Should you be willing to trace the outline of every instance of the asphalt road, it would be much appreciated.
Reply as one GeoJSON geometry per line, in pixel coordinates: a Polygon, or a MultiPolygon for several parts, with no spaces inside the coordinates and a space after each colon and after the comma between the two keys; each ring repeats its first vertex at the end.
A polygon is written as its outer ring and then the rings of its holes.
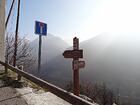
{"type": "Polygon", "coordinates": [[[8,87],[4,87],[0,88],[0,105],[28,105],[26,102],[21,96],[14,88],[8,87]]]}
{"type": "Polygon", "coordinates": [[[14,88],[8,87],[1,87],[0,90],[0,105],[28,105],[26,102],[21,96],[14,88]]]}

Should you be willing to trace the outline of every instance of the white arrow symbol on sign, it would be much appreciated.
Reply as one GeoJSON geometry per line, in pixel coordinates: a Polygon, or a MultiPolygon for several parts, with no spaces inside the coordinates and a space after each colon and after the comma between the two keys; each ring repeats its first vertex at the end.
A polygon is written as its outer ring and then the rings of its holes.
{"type": "Polygon", "coordinates": [[[43,33],[43,29],[44,25],[43,23],[38,24],[40,25],[40,33],[42,34],[43,33]]]}

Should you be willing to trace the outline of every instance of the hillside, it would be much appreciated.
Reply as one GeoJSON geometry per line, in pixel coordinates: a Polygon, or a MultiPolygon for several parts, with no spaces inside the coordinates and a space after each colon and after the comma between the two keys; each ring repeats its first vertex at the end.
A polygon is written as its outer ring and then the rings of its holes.
{"type": "MultiPolygon", "coordinates": [[[[42,36],[42,62],[43,62],[47,60],[48,61],[59,54],[63,52],[63,50],[67,48],[68,47],[70,46],[64,41],[62,39],[51,34],[46,35],[48,36],[42,36]]],[[[36,56],[37,58],[38,54],[38,45],[39,41],[38,38],[36,39],[30,43],[31,47],[33,48],[33,52],[34,56],[36,56]]]]}
{"type": "MultiPolygon", "coordinates": [[[[41,60],[42,58],[41,62],[42,66],[45,62],[45,65],[52,59],[61,54],[65,49],[69,47],[69,45],[63,40],[62,39],[51,34],[46,35],[48,36],[43,36],[42,39],[42,55],[41,60]]],[[[31,48],[33,48],[32,53],[36,59],[36,62],[33,68],[34,69],[29,71],[32,72],[36,73],[37,71],[37,67],[38,51],[38,45],[39,41],[38,38],[36,39],[30,43],[31,48]]]]}
{"type": "MultiPolygon", "coordinates": [[[[109,87],[114,89],[116,91],[118,88],[123,96],[127,95],[128,96],[133,95],[134,97],[136,96],[140,97],[139,89],[140,87],[139,83],[140,77],[139,78],[140,72],[139,73],[140,63],[140,38],[138,38],[138,35],[131,35],[125,34],[117,35],[105,33],[102,34],[97,36],[98,37],[93,38],[81,43],[80,46],[84,51],[84,59],[86,62],[86,66],[85,68],[80,70],[80,74],[81,80],[85,80],[97,82],[103,82],[107,83],[109,87]]],[[[72,78],[72,74],[71,61],[73,60],[65,59],[63,57],[61,53],[60,55],[59,55],[52,59],[47,63],[48,65],[43,64],[42,77],[43,78],[49,80],[52,82],[56,83],[58,85],[62,85],[62,83],[66,84],[67,82],[65,81],[70,81],[72,78]],[[47,68],[48,72],[45,71],[47,68]]]]}

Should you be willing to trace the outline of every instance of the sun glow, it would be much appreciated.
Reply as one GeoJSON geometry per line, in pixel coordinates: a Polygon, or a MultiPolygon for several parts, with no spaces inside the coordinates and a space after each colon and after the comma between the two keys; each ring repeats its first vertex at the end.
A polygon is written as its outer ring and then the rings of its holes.
{"type": "Polygon", "coordinates": [[[139,34],[140,32],[140,1],[138,0],[98,0],[100,1],[96,2],[96,6],[94,9],[89,8],[94,12],[91,12],[90,16],[87,17],[90,18],[86,20],[87,24],[81,32],[78,37],[82,40],[81,41],[91,38],[100,34],[106,32],[112,33],[118,35],[124,33],[134,33],[139,34]]]}
{"type": "Polygon", "coordinates": [[[42,0],[42,2],[36,0],[36,1],[23,0],[21,3],[22,4],[20,21],[20,26],[19,31],[22,35],[26,35],[31,41],[39,36],[34,35],[34,22],[35,20],[39,20],[44,22],[48,24],[48,33],[54,34],[55,35],[63,39],[69,43],[72,43],[72,38],[76,36],[82,41],[92,38],[97,35],[104,32],[115,33],[135,33],[139,34],[140,32],[140,0],[59,0],[61,1],[57,2],[54,0],[42,0]],[[42,6],[38,8],[38,4],[42,6]],[[32,7],[30,4],[33,3],[32,7]]]}
{"type": "Polygon", "coordinates": [[[101,32],[140,32],[140,1],[138,0],[103,0],[99,2],[99,6],[96,8],[97,10],[95,14],[95,20],[93,20],[93,24],[92,22],[94,28],[93,30],[101,32]]]}

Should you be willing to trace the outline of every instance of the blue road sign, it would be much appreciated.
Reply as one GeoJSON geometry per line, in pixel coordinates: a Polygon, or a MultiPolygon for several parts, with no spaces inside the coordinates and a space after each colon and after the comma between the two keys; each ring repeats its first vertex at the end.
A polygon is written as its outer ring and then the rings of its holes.
{"type": "Polygon", "coordinates": [[[42,22],[36,21],[35,22],[35,34],[42,35],[46,36],[47,34],[47,24],[42,22]]]}

